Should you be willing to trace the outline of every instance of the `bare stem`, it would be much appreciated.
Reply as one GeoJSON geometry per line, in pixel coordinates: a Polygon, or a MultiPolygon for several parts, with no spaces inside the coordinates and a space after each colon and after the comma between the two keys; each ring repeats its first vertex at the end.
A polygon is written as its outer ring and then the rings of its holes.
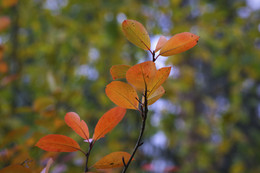
{"type": "Polygon", "coordinates": [[[124,168],[122,172],[123,173],[125,173],[126,172],[138,149],[143,143],[142,140],[145,129],[146,122],[148,111],[147,94],[147,87],[145,87],[144,99],[144,103],[141,107],[141,111],[140,113],[142,118],[142,122],[140,131],[138,139],[132,153],[130,158],[127,163],[128,164],[124,164],[124,168]]]}
{"type": "Polygon", "coordinates": [[[90,141],[88,152],[85,154],[86,158],[85,169],[85,173],[88,172],[89,168],[88,169],[88,164],[89,156],[94,144],[93,140],[91,143],[90,141]]]}

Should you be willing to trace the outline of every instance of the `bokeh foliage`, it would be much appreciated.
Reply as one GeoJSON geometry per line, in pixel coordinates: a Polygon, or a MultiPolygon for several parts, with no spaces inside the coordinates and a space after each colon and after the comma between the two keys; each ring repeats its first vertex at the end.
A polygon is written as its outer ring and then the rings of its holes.
{"type": "MultiPolygon", "coordinates": [[[[94,129],[95,122],[109,109],[115,105],[105,96],[105,87],[112,79],[109,73],[110,66],[117,64],[133,65],[142,60],[150,60],[147,53],[128,42],[121,31],[121,22],[126,18],[137,20],[146,27],[151,36],[160,35],[171,36],[180,32],[192,32],[200,36],[199,44],[187,52],[167,58],[161,57],[157,61],[164,60],[166,65],[173,65],[173,74],[164,85],[166,92],[165,96],[157,105],[151,107],[143,148],[138,154],[131,168],[137,172],[142,172],[141,165],[153,163],[157,171],[176,164],[182,173],[198,172],[212,172],[251,173],[260,172],[259,162],[260,158],[260,139],[259,135],[260,127],[260,50],[259,26],[260,12],[249,8],[245,0],[222,0],[218,1],[202,0],[142,0],[124,1],[78,0],[21,0],[14,6],[0,9],[1,16],[10,16],[11,26],[0,33],[0,40],[5,52],[2,60],[8,64],[8,72],[0,72],[0,142],[0,168],[16,163],[21,163],[27,159],[34,161],[28,163],[37,173],[46,164],[47,158],[51,156],[56,158],[52,169],[56,171],[79,172],[83,170],[84,158],[80,153],[66,153],[60,154],[44,152],[33,146],[39,138],[48,134],[64,134],[77,140],[84,147],[85,143],[65,125],[64,118],[67,111],[75,111],[86,121],[90,129],[94,129]]],[[[125,119],[104,139],[93,150],[90,162],[94,163],[107,154],[118,150],[131,152],[138,134],[137,130],[140,125],[138,114],[134,111],[128,111],[125,119]]]]}

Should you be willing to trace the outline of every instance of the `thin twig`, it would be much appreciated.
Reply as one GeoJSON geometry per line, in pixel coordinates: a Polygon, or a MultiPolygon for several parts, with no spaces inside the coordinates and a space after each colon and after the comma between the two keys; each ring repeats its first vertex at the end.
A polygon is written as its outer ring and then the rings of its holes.
{"type": "Polygon", "coordinates": [[[144,104],[143,102],[143,105],[141,107],[141,111],[142,123],[141,128],[138,139],[131,155],[131,156],[126,165],[124,163],[124,168],[122,172],[123,173],[125,173],[127,170],[132,161],[135,154],[140,146],[143,144],[142,139],[145,129],[146,122],[148,111],[147,94],[147,87],[145,84],[144,104]]]}
{"type": "Polygon", "coordinates": [[[87,153],[85,154],[86,158],[85,169],[85,173],[88,172],[89,168],[88,169],[88,164],[89,156],[94,144],[93,140],[91,143],[90,141],[89,148],[89,149],[87,153]]]}

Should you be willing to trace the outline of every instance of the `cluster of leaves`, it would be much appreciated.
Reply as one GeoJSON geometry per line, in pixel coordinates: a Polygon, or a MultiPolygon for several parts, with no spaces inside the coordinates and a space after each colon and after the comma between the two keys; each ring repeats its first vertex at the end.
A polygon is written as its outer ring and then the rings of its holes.
{"type": "Polygon", "coordinates": [[[43,150],[57,152],[68,152],[81,151],[87,158],[85,172],[89,171],[89,168],[93,167],[97,169],[105,169],[125,166],[125,172],[133,158],[138,147],[141,146],[141,141],[146,121],[148,110],[148,106],[156,102],[165,92],[164,88],[161,86],[169,76],[172,67],[164,67],[160,69],[156,70],[155,62],[160,55],[165,56],[177,54],[185,51],[193,47],[197,44],[199,37],[194,34],[185,32],[185,33],[176,34],[168,42],[163,35],[158,42],[156,48],[153,52],[150,49],[150,39],[148,33],[141,23],[134,20],[125,20],[122,24],[123,31],[127,39],[136,45],[151,52],[153,56],[153,61],[149,61],[134,65],[135,66],[121,65],[112,66],[110,70],[113,80],[125,78],[128,83],[120,81],[114,81],[107,85],[105,91],[110,100],[120,107],[118,107],[112,109],[102,116],[98,122],[94,131],[93,138],[89,139],[89,132],[88,127],[84,120],[81,120],[77,113],[71,112],[67,113],[65,117],[65,123],[69,126],[89,144],[88,152],[86,153],[82,150],[77,142],[71,138],[63,135],[47,135],[39,140],[36,145],[43,150]],[[139,111],[143,121],[143,125],[141,131],[137,144],[132,155],[125,152],[115,152],[108,155],[103,158],[90,167],[88,167],[88,161],[91,150],[97,140],[103,137],[117,125],[122,119],[126,113],[126,109],[134,109],[139,111]],[[156,51],[161,50],[158,56],[154,57],[156,51]],[[141,91],[141,99],[136,92],[141,91]]]}

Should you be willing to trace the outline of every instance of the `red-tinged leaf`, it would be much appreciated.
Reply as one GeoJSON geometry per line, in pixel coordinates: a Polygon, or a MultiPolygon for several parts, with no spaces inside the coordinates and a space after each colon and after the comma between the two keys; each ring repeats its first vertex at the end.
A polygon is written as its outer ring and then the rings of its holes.
{"type": "Polygon", "coordinates": [[[148,105],[152,105],[154,103],[160,98],[164,95],[165,91],[163,87],[161,86],[154,91],[156,92],[154,92],[150,95],[148,97],[148,105]]]}
{"type": "Polygon", "coordinates": [[[168,166],[170,167],[166,167],[164,170],[165,173],[169,173],[176,172],[180,170],[180,168],[176,166],[168,166]]]}
{"type": "Polygon", "coordinates": [[[127,39],[134,44],[139,47],[145,50],[150,50],[151,42],[150,44],[150,39],[149,35],[144,26],[140,23],[134,20],[124,20],[122,24],[122,26],[123,32],[127,39]]]}
{"type": "Polygon", "coordinates": [[[188,32],[184,32],[175,35],[165,43],[163,47],[162,47],[160,51],[160,55],[165,56],[169,56],[177,54],[188,50],[195,46],[198,42],[199,38],[200,37],[196,35],[188,32]]]}
{"type": "Polygon", "coordinates": [[[11,165],[9,166],[8,166],[0,170],[0,173],[32,173],[32,171],[28,168],[25,167],[21,165],[11,165]]]}
{"type": "Polygon", "coordinates": [[[59,152],[72,152],[80,150],[81,151],[79,144],[76,141],[69,137],[62,135],[51,134],[43,137],[37,142],[35,146],[36,146],[46,151],[59,152]]]}
{"type": "Polygon", "coordinates": [[[139,105],[138,99],[137,101],[138,96],[134,88],[130,85],[126,83],[119,81],[114,81],[107,85],[105,90],[106,94],[112,102],[121,107],[128,109],[134,109],[138,110],[138,103],[139,105]]]}
{"type": "Polygon", "coordinates": [[[9,26],[11,22],[9,17],[3,16],[5,17],[0,17],[0,31],[1,31],[5,29],[9,26]]]}
{"type": "Polygon", "coordinates": [[[131,156],[129,153],[125,152],[114,152],[112,153],[107,155],[94,164],[93,167],[97,169],[106,169],[122,167],[124,166],[122,159],[123,157],[126,164],[129,160],[131,156]]]}
{"type": "Polygon", "coordinates": [[[0,46],[0,60],[2,60],[4,51],[4,48],[1,44],[0,46]]]}
{"type": "Polygon", "coordinates": [[[126,76],[127,81],[134,86],[137,90],[141,90],[141,91],[145,90],[145,86],[153,79],[156,74],[156,68],[155,63],[151,61],[146,61],[148,62],[142,62],[144,63],[137,64],[133,66],[127,71],[126,76]]]}
{"type": "Polygon", "coordinates": [[[3,78],[0,82],[0,88],[3,87],[7,86],[8,84],[18,79],[20,77],[16,74],[12,75],[10,75],[3,78]]]}
{"type": "Polygon", "coordinates": [[[65,120],[66,124],[74,130],[78,135],[87,140],[89,139],[89,132],[88,127],[84,120],[80,120],[80,118],[78,114],[74,112],[70,112],[65,115],[65,120]]]}
{"type": "Polygon", "coordinates": [[[149,81],[149,82],[147,86],[148,93],[147,93],[148,95],[148,99],[149,97],[149,96],[153,94],[156,90],[158,88],[163,84],[168,77],[170,73],[171,69],[171,67],[163,67],[156,71],[156,74],[154,78],[150,80],[149,81]]]}
{"type": "Polygon", "coordinates": [[[110,70],[111,75],[113,79],[113,80],[123,78],[125,78],[127,70],[132,66],[126,65],[115,65],[111,67],[110,70]]]}
{"type": "Polygon", "coordinates": [[[166,42],[167,42],[167,38],[165,36],[161,36],[158,41],[155,49],[155,52],[159,51],[162,47],[162,45],[163,47],[166,42]]]}
{"type": "Polygon", "coordinates": [[[119,107],[115,107],[106,112],[99,120],[95,128],[94,134],[93,136],[93,140],[95,141],[103,137],[115,127],[123,118],[126,112],[126,109],[124,108],[119,107]]]}

